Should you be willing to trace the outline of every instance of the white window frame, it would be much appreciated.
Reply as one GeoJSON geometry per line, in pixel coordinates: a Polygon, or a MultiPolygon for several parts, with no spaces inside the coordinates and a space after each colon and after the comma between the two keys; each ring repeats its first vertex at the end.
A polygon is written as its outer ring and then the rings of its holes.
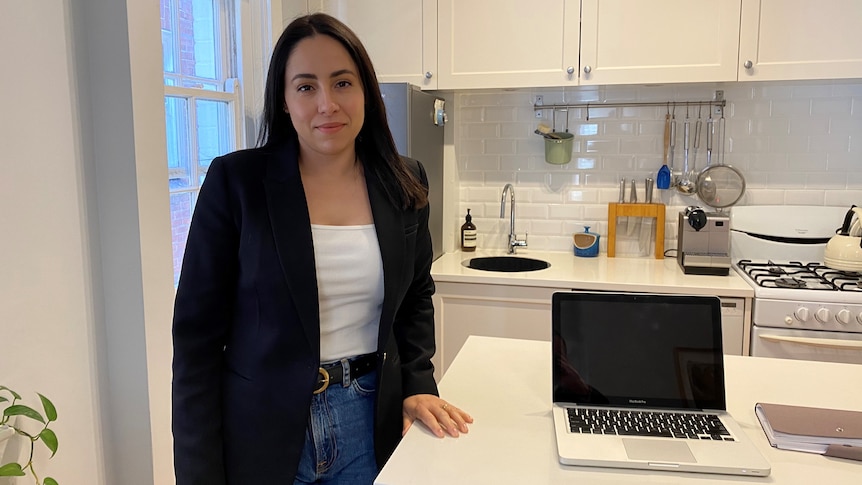
{"type": "MultiPolygon", "coordinates": [[[[222,51],[216,62],[222,63],[216,67],[217,72],[224,72],[223,65],[234,65],[237,77],[225,79],[224,91],[164,85],[164,98],[183,98],[188,105],[188,120],[185,128],[191,157],[190,170],[194,173],[182,174],[189,177],[188,187],[170,189],[170,196],[186,193],[191,194],[192,209],[196,203],[202,180],[206,170],[197,159],[197,137],[192,135],[196,122],[196,101],[204,100],[226,102],[232,116],[230,116],[233,150],[250,147],[256,140],[263,106],[265,83],[271,50],[283,26],[281,0],[219,0],[223,5],[219,8],[217,34],[224,45],[229,45],[236,38],[240,46],[235,59],[231,59],[228,52],[222,51]],[[226,31],[222,26],[228,25],[231,15],[235,20],[233,32],[226,31]]],[[[164,73],[165,78],[191,79],[187,76],[164,73]]],[[[178,59],[179,45],[175,45],[174,57],[178,59]]],[[[209,79],[201,79],[202,83],[214,83],[209,79]]],[[[169,168],[169,179],[174,175],[169,168]]]]}

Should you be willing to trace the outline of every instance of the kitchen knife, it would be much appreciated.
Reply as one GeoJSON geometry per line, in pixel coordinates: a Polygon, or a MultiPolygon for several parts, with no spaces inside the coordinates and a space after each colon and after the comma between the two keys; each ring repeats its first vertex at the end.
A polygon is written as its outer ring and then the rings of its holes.
{"type": "MultiPolygon", "coordinates": [[[[621,204],[625,203],[626,179],[622,178],[620,181],[619,198],[619,203],[621,204]]],[[[621,218],[621,223],[620,225],[625,227],[626,231],[624,232],[628,233],[629,217],[621,218]]],[[[621,230],[622,227],[618,227],[618,233],[620,228],[621,230]]],[[[618,221],[614,221],[615,224],[618,221]]]]}
{"type": "MultiPolygon", "coordinates": [[[[631,236],[635,233],[640,221],[640,217],[629,216],[628,219],[626,232],[627,236],[631,236]]],[[[637,203],[637,196],[636,183],[635,179],[632,179],[630,184],[630,203],[637,203]]]]}
{"type": "MultiPolygon", "coordinates": [[[[650,249],[652,237],[653,226],[655,222],[654,218],[646,217],[641,223],[638,245],[639,244],[640,256],[648,256],[650,249]]],[[[645,178],[645,202],[649,204],[653,203],[653,192],[654,182],[652,178],[645,178]]]]}

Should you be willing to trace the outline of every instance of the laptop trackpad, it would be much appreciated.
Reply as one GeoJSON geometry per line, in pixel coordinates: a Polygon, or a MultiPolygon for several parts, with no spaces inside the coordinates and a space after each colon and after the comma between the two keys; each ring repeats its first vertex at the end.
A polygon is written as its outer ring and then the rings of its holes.
{"type": "Polygon", "coordinates": [[[687,444],[679,441],[632,439],[626,439],[622,439],[628,458],[635,460],[669,462],[675,463],[686,462],[692,463],[696,461],[687,444]]]}

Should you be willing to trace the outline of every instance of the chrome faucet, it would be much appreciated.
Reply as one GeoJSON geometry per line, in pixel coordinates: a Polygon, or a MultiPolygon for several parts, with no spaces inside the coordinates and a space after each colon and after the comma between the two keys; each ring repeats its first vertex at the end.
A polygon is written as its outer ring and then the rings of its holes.
{"type": "Polygon", "coordinates": [[[514,189],[511,183],[508,183],[504,186],[501,199],[500,219],[504,218],[505,214],[506,197],[507,191],[510,195],[510,226],[507,250],[507,254],[514,254],[516,247],[527,247],[527,236],[525,232],[525,240],[518,240],[515,231],[515,194],[514,189]]]}

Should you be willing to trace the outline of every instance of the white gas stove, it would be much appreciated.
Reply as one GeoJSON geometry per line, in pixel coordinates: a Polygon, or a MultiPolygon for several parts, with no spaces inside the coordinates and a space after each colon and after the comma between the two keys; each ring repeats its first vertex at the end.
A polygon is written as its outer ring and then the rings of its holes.
{"type": "Polygon", "coordinates": [[[806,206],[742,206],[731,209],[731,257],[735,271],[753,287],[755,295],[752,316],[753,323],[751,355],[844,362],[862,363],[862,274],[831,269],[822,264],[825,244],[841,224],[848,207],[806,206]]]}

